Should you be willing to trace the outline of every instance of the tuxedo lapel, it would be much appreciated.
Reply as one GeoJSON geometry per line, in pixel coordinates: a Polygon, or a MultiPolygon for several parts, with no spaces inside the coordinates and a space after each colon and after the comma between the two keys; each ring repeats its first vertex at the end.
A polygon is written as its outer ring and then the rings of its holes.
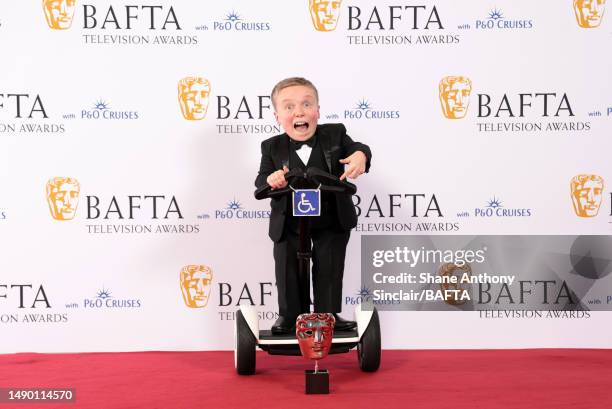
{"type": "Polygon", "coordinates": [[[324,157],[330,173],[333,174],[335,169],[332,167],[331,152],[331,143],[329,135],[319,129],[318,131],[319,143],[321,144],[321,148],[323,152],[324,157]]]}
{"type": "Polygon", "coordinates": [[[289,136],[286,134],[282,134],[278,139],[275,147],[276,152],[272,155],[274,159],[278,160],[280,166],[277,168],[281,169],[285,166],[289,167],[289,136]]]}

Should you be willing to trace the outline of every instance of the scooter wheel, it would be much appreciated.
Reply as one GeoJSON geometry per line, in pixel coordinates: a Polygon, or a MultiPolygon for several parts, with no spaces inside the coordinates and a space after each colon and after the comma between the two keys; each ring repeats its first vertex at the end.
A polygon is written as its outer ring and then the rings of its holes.
{"type": "Polygon", "coordinates": [[[376,308],[374,308],[373,313],[367,328],[360,340],[357,347],[358,357],[360,369],[365,372],[373,372],[377,371],[380,365],[381,355],[381,341],[379,317],[376,308]]]}
{"type": "Polygon", "coordinates": [[[256,347],[256,341],[241,311],[239,309],[236,314],[235,327],[235,347],[234,351],[235,359],[235,366],[238,374],[243,375],[251,375],[255,373],[256,363],[256,355],[255,351],[256,347]]]}

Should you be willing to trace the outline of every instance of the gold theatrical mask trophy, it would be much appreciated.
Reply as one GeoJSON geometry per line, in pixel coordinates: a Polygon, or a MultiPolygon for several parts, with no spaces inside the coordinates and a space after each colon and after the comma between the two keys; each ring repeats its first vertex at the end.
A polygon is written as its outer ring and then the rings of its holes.
{"type": "Polygon", "coordinates": [[[571,179],[570,185],[572,201],[575,213],[578,217],[588,218],[597,216],[601,204],[604,186],[604,181],[602,177],[596,175],[580,174],[571,179]]]}
{"type": "Polygon", "coordinates": [[[461,76],[447,76],[440,81],[439,88],[439,98],[441,103],[444,116],[449,119],[460,119],[465,117],[469,105],[470,95],[472,88],[472,84],[469,78],[461,76]]]}
{"type": "Polygon", "coordinates": [[[56,220],[64,221],[73,219],[76,213],[79,199],[80,187],[78,180],[67,177],[54,177],[47,182],[46,187],[46,194],[51,216],[56,220]]]}
{"type": "Polygon", "coordinates": [[[595,28],[600,25],[604,14],[606,0],[574,0],[573,7],[578,25],[583,28],[595,28]]]}
{"type": "Polygon", "coordinates": [[[306,394],[329,394],[329,374],[327,370],[318,370],[318,361],[326,357],[329,353],[332,343],[335,321],[333,314],[329,313],[306,313],[298,316],[296,322],[296,335],[302,355],[307,359],[315,360],[315,370],[305,370],[306,384],[305,390],[306,394]]]}
{"type": "Polygon", "coordinates": [[[341,0],[309,0],[309,10],[314,28],[318,31],[328,32],[336,29],[340,13],[341,0]]]}
{"type": "Polygon", "coordinates": [[[72,23],[73,18],[76,5],[76,0],[42,0],[43,8],[48,26],[52,29],[57,30],[65,30],[70,28],[72,23]]]}
{"type": "Polygon", "coordinates": [[[210,83],[207,79],[200,77],[187,77],[180,80],[178,84],[178,99],[183,117],[188,120],[201,120],[205,118],[208,108],[211,89],[210,83]]]}
{"type": "Polygon", "coordinates": [[[181,290],[185,304],[191,308],[205,308],[209,300],[213,275],[210,267],[203,265],[189,265],[184,267],[183,267],[180,273],[180,284],[181,290]]]}
{"type": "Polygon", "coordinates": [[[438,275],[444,277],[457,276],[457,283],[445,282],[441,283],[440,286],[441,290],[446,294],[450,293],[455,297],[445,297],[445,302],[450,305],[459,306],[468,302],[459,298],[456,294],[465,290],[469,291],[469,287],[460,282],[461,277],[465,274],[472,275],[472,271],[471,266],[467,263],[460,265],[453,263],[444,263],[438,270],[438,275]]]}

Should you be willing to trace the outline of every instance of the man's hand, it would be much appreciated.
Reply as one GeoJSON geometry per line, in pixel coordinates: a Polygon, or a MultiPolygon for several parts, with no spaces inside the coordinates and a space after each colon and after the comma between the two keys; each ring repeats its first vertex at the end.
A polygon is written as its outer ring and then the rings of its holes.
{"type": "Polygon", "coordinates": [[[362,151],[357,151],[352,154],[346,158],[340,159],[340,163],[347,165],[344,173],[341,175],[340,180],[344,180],[348,177],[352,179],[355,179],[364,173],[366,168],[367,157],[362,151]]]}
{"type": "Polygon", "coordinates": [[[268,184],[273,190],[283,188],[287,186],[287,182],[284,175],[290,171],[286,166],[283,166],[283,169],[274,172],[268,176],[266,180],[268,184]]]}

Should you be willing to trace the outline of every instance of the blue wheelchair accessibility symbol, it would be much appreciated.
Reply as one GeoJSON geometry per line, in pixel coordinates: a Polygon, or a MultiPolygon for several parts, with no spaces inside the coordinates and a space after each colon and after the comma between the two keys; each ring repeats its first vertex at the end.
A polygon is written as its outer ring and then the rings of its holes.
{"type": "Polygon", "coordinates": [[[293,216],[320,216],[320,190],[316,189],[300,189],[293,191],[293,216]]]}

